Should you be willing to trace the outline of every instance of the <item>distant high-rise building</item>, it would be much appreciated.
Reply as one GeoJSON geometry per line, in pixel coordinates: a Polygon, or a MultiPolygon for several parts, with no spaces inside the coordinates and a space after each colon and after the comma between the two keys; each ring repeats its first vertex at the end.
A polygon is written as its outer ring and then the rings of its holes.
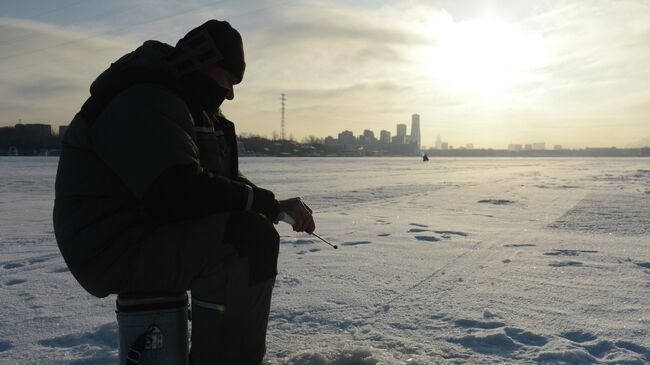
{"type": "Polygon", "coordinates": [[[467,143],[469,144],[466,144],[465,148],[469,150],[470,150],[474,149],[474,145],[471,143],[467,143]]]}
{"type": "Polygon", "coordinates": [[[440,136],[441,135],[438,135],[435,142],[435,149],[441,149],[442,147],[442,142],[440,136]]]}
{"type": "Polygon", "coordinates": [[[447,142],[441,142],[440,147],[440,149],[444,150],[448,150],[449,148],[449,146],[447,142]]]}
{"type": "Polygon", "coordinates": [[[347,130],[338,134],[338,137],[339,143],[343,144],[348,143],[354,143],[356,140],[352,131],[347,130]]]}
{"type": "Polygon", "coordinates": [[[508,150],[511,151],[521,151],[523,148],[522,144],[509,144],[508,146],[508,150]]]}
{"type": "Polygon", "coordinates": [[[396,129],[396,136],[400,137],[402,136],[406,137],[407,133],[407,128],[406,124],[404,124],[398,123],[396,129]]]}
{"type": "Polygon", "coordinates": [[[391,134],[389,131],[385,130],[381,130],[380,135],[380,142],[385,143],[390,143],[391,141],[391,134]]]}
{"type": "Polygon", "coordinates": [[[375,140],[375,136],[373,131],[371,130],[365,129],[363,133],[364,139],[368,142],[376,141],[375,140]]]}
{"type": "Polygon", "coordinates": [[[420,119],[420,115],[418,114],[412,114],[412,123],[411,128],[410,143],[416,144],[417,148],[420,149],[421,145],[420,119]]]}
{"type": "Polygon", "coordinates": [[[58,136],[62,139],[68,127],[67,125],[60,125],[58,131],[58,136]]]}
{"type": "Polygon", "coordinates": [[[555,145],[554,148],[554,150],[562,150],[562,145],[555,145]]]}
{"type": "Polygon", "coordinates": [[[524,146],[524,150],[533,150],[533,148],[532,144],[525,144],[524,146]]]}

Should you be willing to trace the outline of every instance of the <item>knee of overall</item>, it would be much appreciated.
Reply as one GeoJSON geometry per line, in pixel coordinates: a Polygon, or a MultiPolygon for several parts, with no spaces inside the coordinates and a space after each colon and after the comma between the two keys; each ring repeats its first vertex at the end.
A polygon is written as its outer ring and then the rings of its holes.
{"type": "Polygon", "coordinates": [[[247,211],[231,213],[225,232],[224,239],[225,243],[233,245],[240,256],[248,258],[248,262],[249,282],[252,284],[264,281],[276,275],[277,273],[277,261],[279,250],[279,235],[270,221],[265,217],[259,213],[247,211]]]}

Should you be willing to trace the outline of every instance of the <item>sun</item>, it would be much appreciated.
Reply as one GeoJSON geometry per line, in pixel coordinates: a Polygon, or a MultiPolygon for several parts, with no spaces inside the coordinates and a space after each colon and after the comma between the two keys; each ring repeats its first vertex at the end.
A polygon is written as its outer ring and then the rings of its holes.
{"type": "Polygon", "coordinates": [[[441,80],[450,88],[488,100],[495,100],[501,98],[513,87],[534,77],[533,70],[544,63],[545,56],[542,41],[530,33],[525,32],[516,25],[510,24],[491,18],[483,18],[459,23],[453,22],[435,28],[435,32],[432,36],[436,43],[427,51],[429,60],[424,67],[434,74],[437,80],[441,80]]]}

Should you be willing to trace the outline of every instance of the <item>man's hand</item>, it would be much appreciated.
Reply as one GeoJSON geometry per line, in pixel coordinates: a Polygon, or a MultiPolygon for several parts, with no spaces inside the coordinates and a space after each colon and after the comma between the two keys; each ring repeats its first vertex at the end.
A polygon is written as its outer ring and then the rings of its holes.
{"type": "Polygon", "coordinates": [[[312,214],[312,210],[298,197],[280,201],[279,200],[280,210],[292,217],[296,223],[293,226],[294,231],[312,233],[315,229],[315,223],[312,214]]]}

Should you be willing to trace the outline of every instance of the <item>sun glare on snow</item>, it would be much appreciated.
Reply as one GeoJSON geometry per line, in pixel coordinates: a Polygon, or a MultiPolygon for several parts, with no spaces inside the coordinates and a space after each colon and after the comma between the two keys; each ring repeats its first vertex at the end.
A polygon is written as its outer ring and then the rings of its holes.
{"type": "Polygon", "coordinates": [[[534,68],[544,65],[546,57],[542,40],[534,35],[523,31],[518,26],[491,19],[479,19],[459,23],[451,22],[435,30],[436,44],[427,51],[427,66],[439,81],[445,82],[446,86],[489,102],[497,102],[506,98],[508,93],[512,87],[535,79],[534,68]]]}

